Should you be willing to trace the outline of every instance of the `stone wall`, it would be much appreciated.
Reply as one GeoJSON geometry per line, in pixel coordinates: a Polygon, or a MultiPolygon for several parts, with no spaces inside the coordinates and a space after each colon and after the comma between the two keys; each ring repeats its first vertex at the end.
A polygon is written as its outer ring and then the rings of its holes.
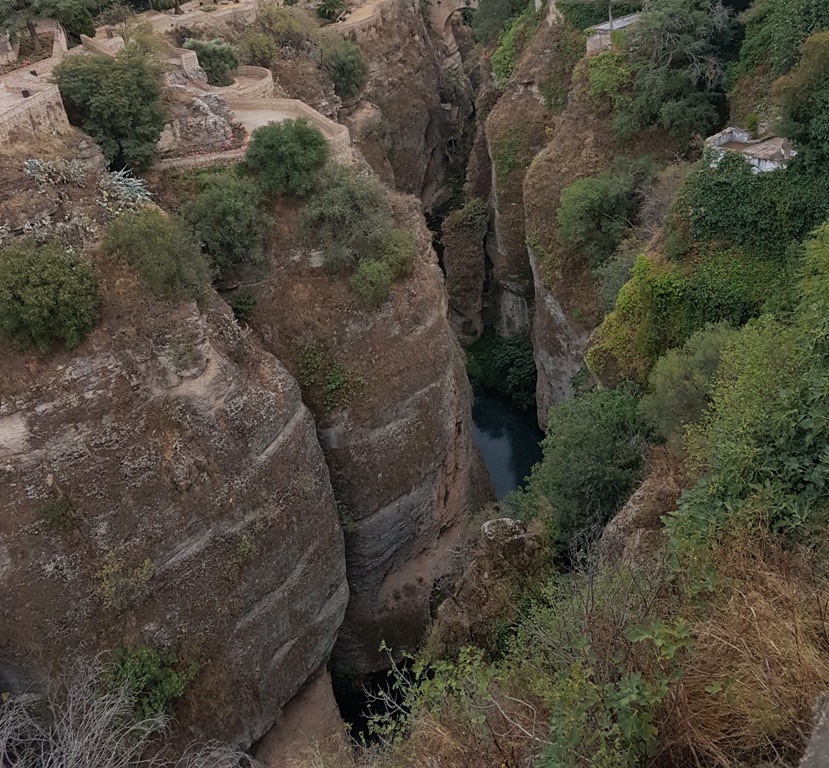
{"type": "Polygon", "coordinates": [[[21,97],[19,102],[8,109],[0,113],[0,142],[11,142],[20,141],[35,134],[61,134],[69,130],[69,124],[57,86],[44,86],[25,81],[6,81],[4,85],[7,92],[21,92],[24,88],[33,93],[27,98],[21,97]]]}

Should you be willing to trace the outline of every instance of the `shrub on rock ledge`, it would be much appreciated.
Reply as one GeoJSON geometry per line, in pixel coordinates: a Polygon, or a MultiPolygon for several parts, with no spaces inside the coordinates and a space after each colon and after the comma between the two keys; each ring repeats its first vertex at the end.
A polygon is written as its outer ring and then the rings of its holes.
{"type": "Polygon", "coordinates": [[[195,51],[198,59],[199,65],[204,70],[210,85],[217,86],[227,86],[234,83],[230,73],[239,67],[239,59],[233,47],[222,39],[217,38],[209,41],[201,41],[194,39],[185,40],[184,48],[195,51]]]}
{"type": "Polygon", "coordinates": [[[269,124],[253,131],[245,159],[245,165],[257,178],[265,191],[274,194],[290,193],[300,195],[309,193],[315,184],[320,169],[328,158],[329,150],[327,143],[321,132],[304,118],[269,124]]]}
{"type": "Polygon", "coordinates": [[[115,218],[105,236],[104,245],[109,252],[116,253],[134,266],[149,289],[160,298],[173,301],[181,299],[200,300],[210,280],[210,267],[192,231],[182,219],[167,215],[157,208],[148,206],[137,212],[125,211],[115,218]]]}
{"type": "Polygon", "coordinates": [[[0,333],[19,344],[35,347],[45,352],[58,342],[70,349],[78,345],[94,325],[98,313],[99,297],[97,282],[90,266],[75,253],[64,249],[56,242],[41,245],[28,242],[10,246],[0,253],[0,333]]]}

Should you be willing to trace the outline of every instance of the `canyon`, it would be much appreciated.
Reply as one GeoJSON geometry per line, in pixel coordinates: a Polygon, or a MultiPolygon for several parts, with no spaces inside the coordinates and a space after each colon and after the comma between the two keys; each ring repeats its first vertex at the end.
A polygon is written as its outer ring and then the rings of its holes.
{"type": "MultiPolygon", "coordinates": [[[[472,395],[461,349],[488,329],[532,339],[538,372],[538,421],[543,426],[548,408],[570,396],[594,317],[575,277],[552,270],[541,220],[555,209],[557,192],[573,178],[609,162],[613,147],[597,155],[590,125],[574,134],[570,113],[550,113],[540,92],[541,81],[570,70],[557,58],[563,44],[555,13],[546,15],[505,91],[495,88],[487,62],[463,61],[466,29],[457,22],[461,4],[429,10],[415,0],[386,0],[368,14],[341,23],[338,33],[358,44],[369,65],[368,79],[359,97],[332,110],[329,92],[295,93],[282,82],[279,105],[300,97],[349,128],[356,166],[374,173],[388,185],[395,218],[415,234],[417,253],[412,276],[394,286],[385,305],[368,313],[299,236],[298,210],[289,202],[275,204],[270,274],[243,284],[258,300],[249,328],[239,327],[219,295],[169,312],[105,257],[96,263],[107,305],[101,324],[77,351],[41,356],[4,345],[0,387],[0,582],[4,595],[0,633],[0,691],[43,691],[59,671],[122,646],[145,645],[169,649],[199,668],[177,708],[176,743],[217,738],[248,749],[268,734],[261,749],[276,753],[306,700],[331,702],[328,670],[356,681],[388,667],[384,643],[395,653],[416,650],[434,611],[435,592],[456,577],[475,513],[493,498],[493,489],[473,438],[472,395]],[[332,407],[302,378],[309,354],[323,367],[337,366],[349,380],[350,397],[332,407]],[[457,212],[444,220],[440,260],[422,212],[438,210],[461,191],[466,200],[483,201],[483,220],[471,227],[457,212]],[[564,150],[576,158],[562,170],[555,161],[564,150]]],[[[69,211],[65,190],[39,189],[20,172],[28,149],[15,147],[4,156],[0,178],[3,210],[14,211],[17,230],[32,211],[69,211]]],[[[37,146],[38,157],[80,157],[81,138],[61,125],[61,136],[37,146]]],[[[102,164],[91,158],[87,186],[72,203],[103,227],[106,222],[90,201],[102,164]]],[[[170,144],[188,137],[189,112],[185,108],[166,136],[170,144]]],[[[170,164],[155,171],[151,183],[162,201],[170,164]]],[[[213,107],[203,114],[227,137],[227,124],[213,107]]],[[[227,101],[232,109],[261,108],[255,97],[227,101]]]]}

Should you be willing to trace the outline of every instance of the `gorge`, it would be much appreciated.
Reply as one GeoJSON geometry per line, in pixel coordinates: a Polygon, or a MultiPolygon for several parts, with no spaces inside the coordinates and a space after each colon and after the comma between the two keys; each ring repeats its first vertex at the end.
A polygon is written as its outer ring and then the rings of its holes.
{"type": "Polygon", "coordinates": [[[519,768],[792,767],[800,760],[829,679],[825,542],[829,454],[826,319],[829,315],[828,14],[819,0],[649,0],[644,3],[520,0],[365,0],[197,2],[75,10],[22,1],[0,17],[0,216],[0,768],[68,765],[76,747],[86,768],[138,768],[141,754],[168,768],[519,768]],[[739,123],[740,153],[705,138],[739,123]],[[749,167],[740,152],[779,147],[782,157],[749,167]],[[598,39],[589,32],[609,15],[626,21],[598,39]]]}

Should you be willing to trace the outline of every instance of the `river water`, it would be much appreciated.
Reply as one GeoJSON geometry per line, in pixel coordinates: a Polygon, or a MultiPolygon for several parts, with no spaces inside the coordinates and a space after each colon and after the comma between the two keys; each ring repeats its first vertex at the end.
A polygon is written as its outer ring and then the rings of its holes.
{"type": "Polygon", "coordinates": [[[542,453],[539,443],[543,435],[537,424],[536,415],[533,411],[521,411],[516,409],[506,400],[480,388],[475,388],[473,404],[473,437],[483,456],[484,461],[495,488],[497,499],[501,499],[521,484],[533,465],[541,459],[542,453]]]}

